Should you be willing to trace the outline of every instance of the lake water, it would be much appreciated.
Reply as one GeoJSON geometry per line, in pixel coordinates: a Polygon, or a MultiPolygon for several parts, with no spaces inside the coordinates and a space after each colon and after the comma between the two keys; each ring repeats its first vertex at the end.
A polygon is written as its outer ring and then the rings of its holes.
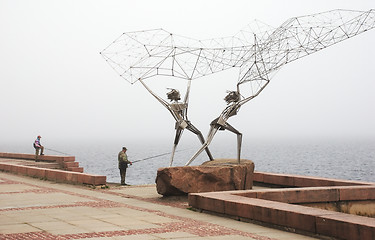
{"type": "MultiPolygon", "coordinates": [[[[342,179],[375,182],[375,141],[320,141],[276,142],[258,142],[244,143],[242,149],[242,158],[254,161],[255,165],[255,171],[259,171],[305,175],[342,179]]],[[[111,143],[92,144],[82,143],[62,144],[44,147],[74,155],[86,173],[105,175],[108,182],[119,182],[120,178],[117,166],[117,155],[122,146],[115,142],[111,143]]],[[[162,156],[134,163],[127,171],[126,182],[132,185],[151,184],[155,182],[157,168],[169,166],[170,154],[162,156]]],[[[130,161],[135,161],[170,152],[172,147],[172,142],[163,140],[146,143],[133,143],[126,145],[128,149],[127,153],[130,161]]],[[[200,146],[196,141],[186,141],[180,143],[178,150],[175,155],[174,166],[183,166],[200,146]]],[[[224,141],[218,141],[211,144],[210,148],[214,158],[236,158],[236,144],[228,144],[224,141]]],[[[14,144],[0,144],[0,152],[34,153],[32,146],[18,146],[14,144]]],[[[208,159],[204,152],[190,165],[199,165],[208,159]]],[[[45,154],[58,155],[63,155],[47,149],[45,154]]]]}

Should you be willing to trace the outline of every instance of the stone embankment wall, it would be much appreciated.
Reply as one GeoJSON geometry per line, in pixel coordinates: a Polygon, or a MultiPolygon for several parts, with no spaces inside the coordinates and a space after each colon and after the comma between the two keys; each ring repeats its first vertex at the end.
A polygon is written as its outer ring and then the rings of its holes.
{"type": "Polygon", "coordinates": [[[297,231],[308,235],[312,234],[320,239],[320,236],[351,240],[375,240],[375,222],[374,217],[375,195],[375,183],[332,179],[295,175],[260,172],[254,172],[254,186],[258,186],[258,190],[247,190],[197,193],[191,193],[188,198],[190,206],[197,209],[227,215],[243,221],[255,221],[275,225],[290,231],[297,231]],[[330,205],[340,205],[341,210],[346,210],[339,212],[330,205]]]}
{"type": "Polygon", "coordinates": [[[0,152],[0,171],[4,171],[39,178],[59,182],[63,182],[77,184],[102,185],[106,184],[106,176],[83,173],[83,168],[79,167],[79,163],[75,161],[75,156],[56,156],[48,155],[38,156],[38,162],[35,161],[35,154],[7,153],[0,152]]]}

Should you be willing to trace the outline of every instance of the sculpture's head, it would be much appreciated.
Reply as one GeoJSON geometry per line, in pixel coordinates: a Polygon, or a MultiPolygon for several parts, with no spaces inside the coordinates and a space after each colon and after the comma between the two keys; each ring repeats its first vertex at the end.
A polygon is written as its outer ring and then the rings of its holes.
{"type": "Polygon", "coordinates": [[[167,98],[171,101],[177,101],[181,99],[179,91],[175,89],[170,89],[170,90],[167,94],[167,98]]]}
{"type": "Polygon", "coordinates": [[[227,104],[233,103],[231,102],[236,102],[240,101],[241,97],[240,98],[240,93],[237,91],[228,91],[228,92],[227,96],[223,99],[227,102],[227,104]]]}

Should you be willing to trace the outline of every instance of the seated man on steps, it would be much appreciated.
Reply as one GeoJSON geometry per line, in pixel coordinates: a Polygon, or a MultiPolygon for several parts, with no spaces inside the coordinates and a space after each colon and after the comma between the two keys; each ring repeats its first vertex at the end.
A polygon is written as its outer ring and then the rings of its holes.
{"type": "Polygon", "coordinates": [[[37,138],[34,143],[34,147],[36,151],[35,152],[35,160],[38,161],[39,150],[41,150],[40,155],[45,155],[43,154],[44,148],[41,144],[40,141],[41,136],[37,136],[37,138]]]}

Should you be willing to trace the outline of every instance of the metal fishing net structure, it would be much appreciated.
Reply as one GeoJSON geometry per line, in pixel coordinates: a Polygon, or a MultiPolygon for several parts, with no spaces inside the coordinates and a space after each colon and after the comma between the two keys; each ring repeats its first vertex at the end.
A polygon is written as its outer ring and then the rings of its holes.
{"type": "Polygon", "coordinates": [[[270,27],[256,20],[234,36],[230,37],[202,40],[198,40],[173,34],[162,29],[157,29],[124,33],[100,53],[111,67],[122,77],[130,83],[134,83],[141,79],[143,80],[158,75],[162,75],[191,80],[234,67],[239,67],[244,63],[246,56],[253,46],[253,40],[252,36],[255,31],[265,38],[268,37],[270,27]],[[259,32],[266,27],[268,31],[259,32]]]}

